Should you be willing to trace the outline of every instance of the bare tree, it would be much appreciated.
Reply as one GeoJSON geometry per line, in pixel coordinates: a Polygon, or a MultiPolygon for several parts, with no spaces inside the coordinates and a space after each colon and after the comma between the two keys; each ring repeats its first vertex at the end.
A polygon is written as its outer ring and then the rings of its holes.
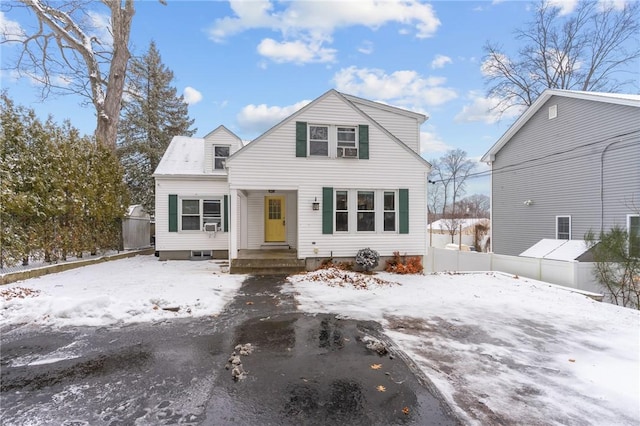
{"type": "Polygon", "coordinates": [[[489,196],[482,194],[474,194],[461,199],[458,203],[457,211],[466,212],[470,217],[477,218],[489,218],[490,210],[490,200],[489,196]]]}
{"type": "Polygon", "coordinates": [[[637,84],[637,71],[639,66],[640,48],[638,41],[640,2],[626,2],[620,10],[613,2],[580,1],[574,11],[566,17],[562,15],[557,5],[545,0],[541,0],[536,6],[534,19],[524,28],[515,31],[515,36],[522,44],[516,55],[509,56],[498,43],[488,42],[484,45],[485,56],[482,68],[488,96],[499,100],[496,110],[503,113],[511,107],[530,106],[546,88],[590,91],[617,92],[630,84],[637,84]],[[630,75],[629,79],[623,79],[625,74],[630,75]]]}
{"type": "Polygon", "coordinates": [[[440,214],[442,219],[446,219],[446,225],[452,237],[452,243],[456,230],[459,226],[460,219],[464,217],[466,211],[462,212],[458,210],[458,202],[465,194],[467,181],[470,175],[476,169],[476,164],[467,158],[467,154],[464,150],[458,149],[447,151],[440,159],[432,160],[432,169],[429,176],[429,180],[433,181],[436,188],[431,187],[430,190],[437,193],[437,197],[432,198],[430,202],[437,203],[432,207],[440,209],[440,214]]]}
{"type": "Polygon", "coordinates": [[[22,43],[22,48],[15,62],[15,69],[42,84],[42,98],[45,99],[51,92],[83,95],[95,109],[97,120],[95,134],[98,143],[115,150],[118,125],[127,66],[130,55],[128,47],[132,20],[135,13],[134,0],[102,0],[98,2],[87,0],[54,1],[44,0],[18,0],[37,17],[37,26],[30,33],[20,29],[20,34],[4,34],[3,43],[22,43]],[[101,24],[96,22],[101,16],[98,7],[105,8],[109,13],[106,33],[101,24]]]}

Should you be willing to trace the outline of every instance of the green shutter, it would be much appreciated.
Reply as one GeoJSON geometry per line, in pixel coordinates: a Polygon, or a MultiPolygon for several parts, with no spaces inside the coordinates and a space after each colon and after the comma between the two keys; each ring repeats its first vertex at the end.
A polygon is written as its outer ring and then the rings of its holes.
{"type": "Polygon", "coordinates": [[[399,189],[399,234],[409,234],[409,200],[408,189],[399,189]]]}
{"type": "Polygon", "coordinates": [[[169,220],[168,224],[169,228],[169,232],[178,232],[178,204],[177,195],[169,195],[169,204],[168,206],[169,220]]]}
{"type": "Polygon", "coordinates": [[[307,122],[296,122],[296,157],[307,157],[307,122]]]}
{"type": "Polygon", "coordinates": [[[322,234],[333,234],[333,187],[323,187],[322,220],[322,234]]]}
{"type": "Polygon", "coordinates": [[[223,210],[224,214],[223,219],[223,231],[228,233],[229,229],[229,221],[228,200],[228,195],[224,195],[223,202],[223,210]]]}
{"type": "Polygon", "coordinates": [[[368,125],[359,125],[359,159],[369,159],[369,138],[368,125]]]}

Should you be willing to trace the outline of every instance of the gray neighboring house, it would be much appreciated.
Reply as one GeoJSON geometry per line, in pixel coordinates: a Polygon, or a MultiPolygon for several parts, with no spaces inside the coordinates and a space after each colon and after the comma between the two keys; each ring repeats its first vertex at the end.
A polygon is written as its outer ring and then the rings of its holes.
{"type": "Polygon", "coordinates": [[[593,230],[596,234],[617,224],[638,235],[640,225],[640,95],[632,95],[556,90],[546,90],[520,117],[481,159],[491,166],[491,241],[493,251],[498,254],[518,255],[544,238],[557,239],[583,239],[586,232],[593,230]]]}

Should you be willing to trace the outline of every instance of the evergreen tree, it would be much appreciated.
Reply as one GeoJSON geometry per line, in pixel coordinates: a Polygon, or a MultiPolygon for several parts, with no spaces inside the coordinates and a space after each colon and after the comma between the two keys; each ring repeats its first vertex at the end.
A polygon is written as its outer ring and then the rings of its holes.
{"type": "Polygon", "coordinates": [[[0,266],[11,266],[30,257],[53,261],[89,251],[116,249],[119,245],[122,218],[128,205],[127,189],[123,182],[123,170],[115,154],[107,147],[101,145],[97,146],[90,137],[84,137],[66,121],[61,127],[50,118],[44,124],[36,118],[35,112],[15,105],[6,94],[2,92],[0,102],[0,266]]]}
{"type": "Polygon", "coordinates": [[[131,59],[128,75],[127,92],[120,122],[118,138],[118,152],[121,162],[125,169],[125,179],[130,191],[132,203],[143,205],[147,212],[154,214],[154,181],[152,175],[172,138],[179,135],[192,136],[197,129],[189,129],[195,121],[188,118],[188,106],[184,101],[183,96],[177,96],[176,88],[171,85],[174,77],[173,72],[162,63],[160,55],[155,43],[151,42],[148,52],[144,56],[131,59]]]}

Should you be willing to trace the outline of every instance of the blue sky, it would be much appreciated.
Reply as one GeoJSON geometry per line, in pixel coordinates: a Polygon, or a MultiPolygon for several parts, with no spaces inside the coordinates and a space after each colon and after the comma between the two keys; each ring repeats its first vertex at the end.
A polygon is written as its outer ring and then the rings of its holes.
{"type": "MultiPolygon", "coordinates": [[[[131,49],[136,56],[145,53],[151,40],[155,40],[164,64],[175,73],[174,85],[189,103],[189,115],[195,119],[196,136],[203,136],[222,123],[244,140],[251,140],[311,100],[331,89],[424,113],[430,117],[422,127],[422,155],[427,159],[439,158],[447,149],[462,148],[473,159],[479,159],[506,130],[518,114],[498,117],[488,109],[494,101],[486,98],[481,69],[484,43],[488,40],[500,42],[507,51],[515,52],[517,45],[512,32],[532,19],[531,3],[522,1],[436,1],[428,3],[416,1],[300,1],[295,3],[258,0],[245,2],[171,1],[165,7],[155,0],[137,1],[132,28],[131,49]]],[[[39,89],[27,78],[16,79],[13,74],[3,70],[1,85],[16,103],[32,107],[42,117],[52,114],[56,120],[70,119],[73,125],[86,133],[93,133],[95,124],[93,107],[80,105],[83,100],[76,96],[58,97],[39,102],[39,89]]],[[[18,25],[28,29],[36,20],[24,10],[2,7],[0,14],[0,27],[7,28],[18,25]]],[[[489,193],[488,178],[471,180],[467,193],[489,193]]],[[[2,48],[2,69],[15,58],[16,46],[4,44],[2,48]]],[[[553,0],[564,13],[570,13],[578,0],[553,0]]],[[[99,27],[104,17],[96,13],[92,17],[99,27]]]]}

